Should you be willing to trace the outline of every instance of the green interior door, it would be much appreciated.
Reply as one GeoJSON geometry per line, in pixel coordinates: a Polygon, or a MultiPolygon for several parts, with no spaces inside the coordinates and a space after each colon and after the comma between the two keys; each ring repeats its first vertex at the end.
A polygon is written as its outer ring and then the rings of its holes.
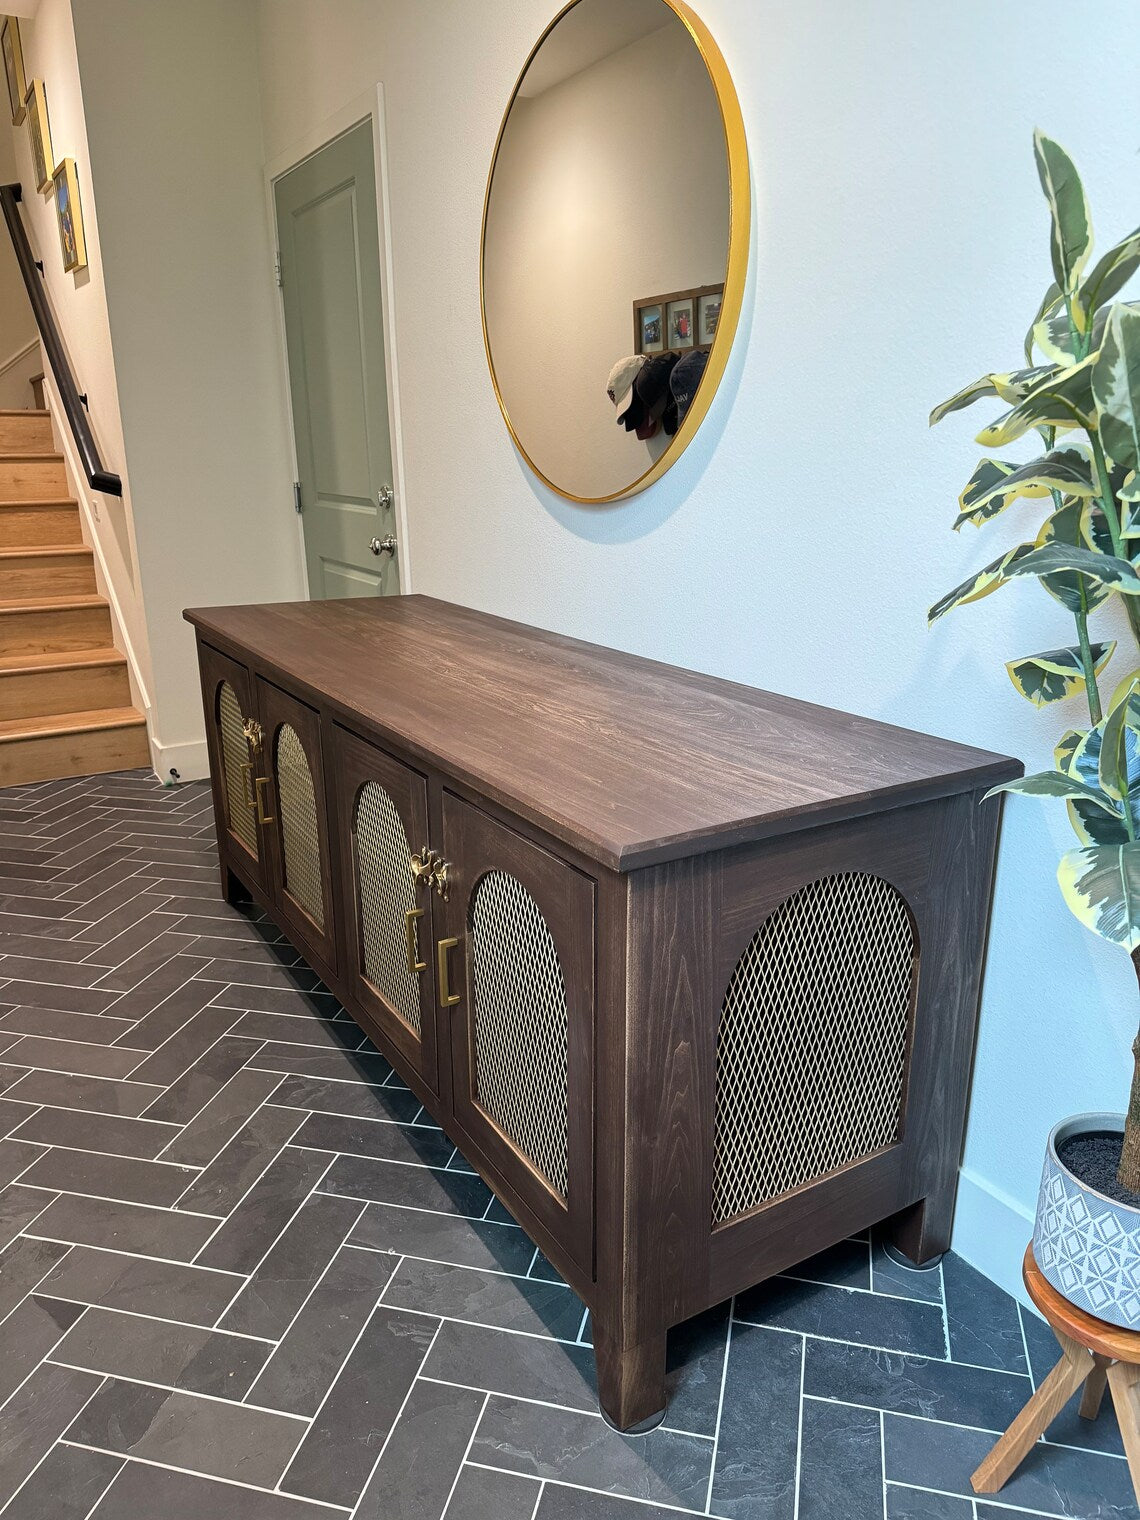
{"type": "Polygon", "coordinates": [[[392,493],[392,455],[387,398],[372,125],[368,120],[339,137],[276,181],[275,194],[290,383],[310,597],[317,599],[391,594],[399,592],[395,516],[392,493]]]}

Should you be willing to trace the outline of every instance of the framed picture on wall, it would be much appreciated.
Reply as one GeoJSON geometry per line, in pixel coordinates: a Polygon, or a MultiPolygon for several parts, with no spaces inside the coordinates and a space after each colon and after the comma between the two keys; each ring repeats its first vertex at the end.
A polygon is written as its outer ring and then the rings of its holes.
{"type": "Polygon", "coordinates": [[[18,18],[5,15],[0,26],[0,51],[2,49],[12,125],[23,123],[26,109],[27,84],[25,75],[18,18]]]}
{"type": "Polygon", "coordinates": [[[711,345],[715,337],[722,305],[723,290],[700,296],[698,303],[697,342],[701,345],[711,345]]]}
{"type": "Polygon", "coordinates": [[[664,347],[662,328],[662,310],[660,305],[655,304],[639,307],[639,340],[637,351],[643,354],[652,354],[662,352],[664,347]]]}
{"type": "Polygon", "coordinates": [[[38,190],[42,193],[50,193],[53,184],[52,171],[54,161],[44,81],[34,79],[27,92],[26,101],[34,168],[38,190]]]}
{"type": "Polygon", "coordinates": [[[74,160],[66,157],[56,167],[53,174],[54,194],[64,268],[68,272],[86,268],[87,261],[79,189],[74,160]]]}
{"type": "Polygon", "coordinates": [[[668,348],[673,351],[685,350],[694,346],[694,302],[691,297],[669,302],[667,321],[668,348]]]}

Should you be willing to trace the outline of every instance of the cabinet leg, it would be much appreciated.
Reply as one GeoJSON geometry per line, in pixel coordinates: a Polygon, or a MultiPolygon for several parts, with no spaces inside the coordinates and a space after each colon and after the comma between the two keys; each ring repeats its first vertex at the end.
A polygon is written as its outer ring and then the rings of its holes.
{"type": "Polygon", "coordinates": [[[957,1187],[956,1171],[950,1182],[889,1220],[884,1227],[885,1239],[917,1267],[932,1264],[949,1249],[957,1187]]]}
{"type": "Polygon", "coordinates": [[[667,1401],[665,1386],[666,1358],[666,1333],[662,1331],[631,1347],[622,1347],[619,1338],[594,1325],[594,1342],[599,1399],[604,1414],[617,1429],[627,1432],[644,1423],[651,1428],[663,1417],[667,1401]]]}
{"type": "Polygon", "coordinates": [[[235,905],[248,900],[249,894],[239,879],[227,865],[222,861],[220,868],[222,899],[231,905],[235,905]]]}

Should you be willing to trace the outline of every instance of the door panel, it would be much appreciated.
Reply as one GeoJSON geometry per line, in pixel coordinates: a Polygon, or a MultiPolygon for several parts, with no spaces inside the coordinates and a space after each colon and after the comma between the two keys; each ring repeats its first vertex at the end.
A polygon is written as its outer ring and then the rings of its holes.
{"type": "Polygon", "coordinates": [[[276,182],[275,193],[290,381],[310,595],[315,598],[390,594],[400,590],[394,554],[374,554],[369,544],[396,534],[394,506],[379,506],[378,495],[392,483],[392,458],[385,368],[375,170],[371,121],[365,121],[317,152],[276,182]]]}
{"type": "Polygon", "coordinates": [[[588,877],[465,802],[445,792],[443,849],[449,866],[448,900],[441,916],[454,948],[440,947],[440,996],[455,995],[451,1030],[454,1109],[457,1124],[577,1263],[588,1270],[592,1264],[593,1150],[594,884],[588,877]]]}
{"type": "Polygon", "coordinates": [[[200,647],[200,666],[211,776],[213,782],[219,837],[224,839],[232,859],[258,884],[264,884],[263,846],[253,790],[259,756],[245,733],[245,724],[255,716],[252,688],[248,669],[207,646],[200,647]]]}
{"type": "Polygon", "coordinates": [[[269,889],[299,941],[335,970],[336,957],[329,844],[322,759],[320,718],[316,712],[263,679],[257,678],[257,699],[264,732],[263,770],[268,782],[271,821],[264,828],[267,850],[269,889]]]}
{"type": "Polygon", "coordinates": [[[434,984],[430,966],[433,943],[433,896],[429,882],[413,871],[413,850],[424,854],[428,830],[427,787],[423,776],[347,730],[335,729],[335,786],[339,838],[344,841],[341,900],[344,904],[345,972],[354,993],[433,1093],[439,1090],[434,984]]]}

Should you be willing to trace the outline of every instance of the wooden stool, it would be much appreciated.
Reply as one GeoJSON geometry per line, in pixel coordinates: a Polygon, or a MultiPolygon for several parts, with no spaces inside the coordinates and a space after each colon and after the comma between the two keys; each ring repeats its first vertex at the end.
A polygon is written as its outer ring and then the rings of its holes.
{"type": "Polygon", "coordinates": [[[1098,1416],[1106,1384],[1112,1392],[1134,1488],[1140,1504],[1140,1332],[1118,1328],[1092,1316],[1067,1301],[1041,1274],[1029,1245],[1023,1261],[1023,1278],[1031,1299],[1045,1317],[1060,1343],[1063,1356],[971,1477],[972,1486],[978,1494],[993,1494],[1001,1489],[1075,1392],[1084,1385],[1079,1414],[1090,1421],[1098,1416]]]}

